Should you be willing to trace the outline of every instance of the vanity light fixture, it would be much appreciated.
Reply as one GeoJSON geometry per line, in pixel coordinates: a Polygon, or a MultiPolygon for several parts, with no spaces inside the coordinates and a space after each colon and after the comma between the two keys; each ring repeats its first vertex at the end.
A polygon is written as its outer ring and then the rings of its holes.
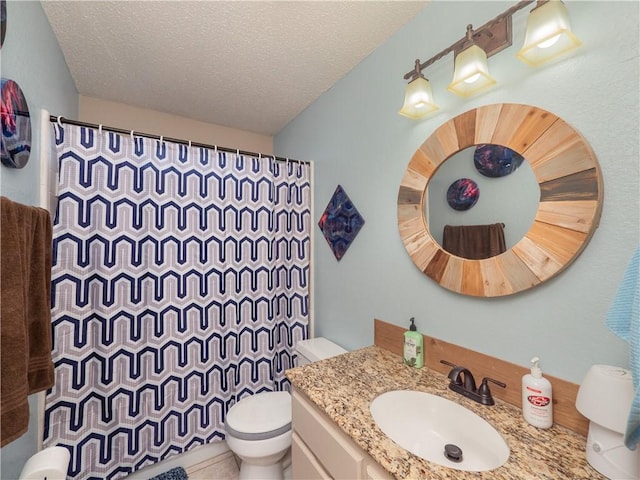
{"type": "Polygon", "coordinates": [[[582,42],[571,32],[569,13],[563,2],[559,0],[553,0],[544,2],[539,1],[528,17],[524,45],[517,55],[520,60],[532,66],[540,65],[580,46],[582,42]]]}
{"type": "Polygon", "coordinates": [[[468,97],[485,90],[496,84],[495,79],[489,75],[487,60],[487,54],[481,47],[477,45],[473,37],[474,33],[471,23],[467,27],[466,41],[461,51],[455,56],[454,67],[454,77],[447,89],[451,92],[463,97],[468,97]]]}
{"type": "MultiPolygon", "coordinates": [[[[465,36],[423,63],[417,60],[414,69],[404,75],[404,79],[410,81],[406,88],[404,105],[398,113],[413,119],[420,119],[438,110],[429,81],[422,75],[422,71],[450,53],[454,52],[454,78],[448,87],[449,91],[464,97],[475,95],[495,85],[496,81],[488,73],[487,58],[512,45],[512,15],[536,0],[522,0],[476,30],[469,24],[465,36]]],[[[530,65],[539,65],[570,51],[581,44],[571,31],[567,7],[559,0],[538,0],[536,6],[531,12],[527,20],[527,28],[524,47],[517,53],[517,58],[530,65]]]]}
{"type": "Polygon", "coordinates": [[[414,119],[418,119],[436,111],[440,108],[434,103],[432,89],[428,80],[424,77],[420,71],[420,61],[416,59],[416,66],[412,79],[406,87],[404,105],[398,114],[414,119]]]}

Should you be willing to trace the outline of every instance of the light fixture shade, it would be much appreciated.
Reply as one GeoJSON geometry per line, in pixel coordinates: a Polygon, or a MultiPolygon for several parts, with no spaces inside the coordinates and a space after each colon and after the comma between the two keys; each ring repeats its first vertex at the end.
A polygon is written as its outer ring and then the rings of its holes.
{"type": "Polygon", "coordinates": [[[422,76],[417,77],[406,86],[404,105],[399,112],[399,114],[412,119],[418,119],[423,117],[440,109],[434,102],[432,90],[429,81],[422,76]]]}
{"type": "Polygon", "coordinates": [[[480,92],[496,84],[496,81],[489,74],[487,63],[487,56],[484,50],[479,46],[474,44],[460,52],[455,58],[454,75],[452,82],[448,87],[449,91],[463,97],[467,97],[480,92]]]}
{"type": "Polygon", "coordinates": [[[569,13],[563,2],[559,0],[551,0],[533,9],[528,16],[524,44],[522,48],[517,54],[517,58],[532,66],[536,66],[551,60],[580,46],[581,42],[571,31],[569,13]]]}

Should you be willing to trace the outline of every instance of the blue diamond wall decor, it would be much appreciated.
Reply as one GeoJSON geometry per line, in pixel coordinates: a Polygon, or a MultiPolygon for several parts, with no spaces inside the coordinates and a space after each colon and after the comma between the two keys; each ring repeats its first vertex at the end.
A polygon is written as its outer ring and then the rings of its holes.
{"type": "Polygon", "coordinates": [[[318,223],[321,230],[336,258],[339,261],[343,256],[364,224],[364,220],[348,196],[339,184],[338,185],[318,223]]]}

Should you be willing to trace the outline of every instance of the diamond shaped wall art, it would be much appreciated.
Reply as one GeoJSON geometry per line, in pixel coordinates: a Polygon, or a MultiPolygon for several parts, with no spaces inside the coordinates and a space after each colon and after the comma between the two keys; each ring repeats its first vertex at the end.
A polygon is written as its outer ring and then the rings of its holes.
{"type": "Polygon", "coordinates": [[[334,255],[339,262],[349,247],[364,224],[364,220],[342,187],[338,185],[318,223],[318,224],[334,255]]]}

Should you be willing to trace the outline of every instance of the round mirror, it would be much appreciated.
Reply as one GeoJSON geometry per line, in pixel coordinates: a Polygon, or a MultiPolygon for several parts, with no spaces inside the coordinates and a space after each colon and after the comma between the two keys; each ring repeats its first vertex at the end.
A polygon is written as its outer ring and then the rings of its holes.
{"type": "MultiPolygon", "coordinates": [[[[510,295],[533,287],[560,273],[581,253],[596,229],[601,214],[603,190],[602,177],[597,159],[590,147],[577,131],[554,114],[533,106],[513,104],[493,104],[468,111],[444,123],[415,152],[403,177],[398,196],[398,226],[404,244],[415,265],[428,276],[445,288],[461,294],[486,297],[510,295]],[[517,170],[512,171],[509,176],[528,164],[536,180],[539,196],[534,220],[524,235],[502,253],[481,259],[472,259],[454,255],[441,247],[430,228],[432,215],[428,205],[428,191],[437,171],[459,152],[485,144],[507,147],[525,159],[517,170]]],[[[478,205],[483,200],[483,192],[480,187],[478,205]]]]}
{"type": "MultiPolygon", "coordinates": [[[[434,174],[428,184],[425,201],[425,213],[428,229],[435,241],[450,253],[466,258],[479,258],[464,252],[472,248],[474,238],[485,232],[490,233],[492,229],[483,226],[498,225],[496,232],[504,238],[504,250],[492,250],[493,254],[480,255],[480,259],[492,256],[512,247],[523,238],[533,224],[538,207],[540,195],[540,188],[530,165],[523,157],[516,154],[519,161],[510,161],[508,156],[493,157],[486,155],[486,151],[496,151],[498,146],[490,144],[467,147],[459,151],[443,162],[434,174]],[[477,199],[471,208],[462,209],[450,204],[448,194],[460,179],[469,179],[476,185],[477,199]],[[461,241],[469,243],[469,248],[448,248],[452,241],[461,247],[465,247],[450,236],[458,232],[461,241]],[[446,229],[448,236],[446,245],[442,238],[446,229]]],[[[500,239],[491,236],[487,243],[500,239]]],[[[502,147],[501,151],[513,151],[502,147]]],[[[482,238],[477,239],[484,245],[482,238]]]]}

